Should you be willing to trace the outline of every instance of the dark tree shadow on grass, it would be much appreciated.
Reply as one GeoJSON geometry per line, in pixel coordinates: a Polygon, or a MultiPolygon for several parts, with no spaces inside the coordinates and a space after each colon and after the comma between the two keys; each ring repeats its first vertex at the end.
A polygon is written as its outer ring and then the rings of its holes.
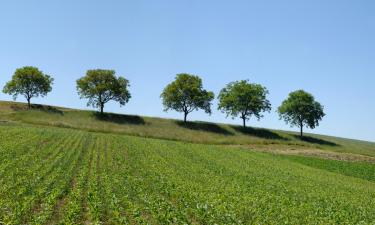
{"type": "Polygon", "coordinates": [[[287,138],[283,137],[276,133],[266,129],[260,128],[244,127],[246,128],[239,126],[232,126],[232,128],[238,132],[243,133],[241,134],[249,135],[261,138],[279,140],[288,140],[287,138]]]}
{"type": "Polygon", "coordinates": [[[34,109],[46,112],[59,114],[62,115],[65,113],[61,110],[55,107],[51,106],[42,105],[38,104],[33,104],[32,103],[31,108],[34,109]]]}
{"type": "MultiPolygon", "coordinates": [[[[50,113],[54,113],[62,115],[65,113],[63,111],[55,107],[46,105],[36,104],[32,104],[31,107],[32,110],[37,110],[50,113]]],[[[29,110],[27,106],[19,105],[11,105],[11,109],[13,109],[15,111],[25,111],[29,110]]]]}
{"type": "Polygon", "coordinates": [[[331,146],[339,146],[339,145],[333,142],[328,141],[312,137],[308,136],[305,136],[301,137],[298,135],[294,135],[294,137],[302,141],[314,144],[324,145],[331,146]]]}
{"type": "Polygon", "coordinates": [[[131,115],[123,115],[111,113],[104,113],[102,114],[98,112],[95,112],[94,114],[95,118],[102,121],[115,123],[120,124],[125,124],[142,125],[146,124],[143,118],[139,116],[131,115]]]}
{"type": "Polygon", "coordinates": [[[215,133],[226,135],[233,135],[233,133],[223,128],[218,125],[213,123],[201,122],[186,122],[186,124],[182,121],[176,121],[176,124],[182,127],[193,130],[205,131],[215,133]]]}

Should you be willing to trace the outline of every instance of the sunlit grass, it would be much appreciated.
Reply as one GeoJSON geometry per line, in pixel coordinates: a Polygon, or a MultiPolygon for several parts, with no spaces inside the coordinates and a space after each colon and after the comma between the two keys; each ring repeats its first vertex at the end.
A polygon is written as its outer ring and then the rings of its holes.
{"type": "Polygon", "coordinates": [[[93,111],[86,111],[44,106],[34,106],[34,110],[25,110],[26,106],[24,104],[8,102],[0,102],[0,120],[9,120],[38,125],[44,125],[78,129],[98,132],[127,134],[136,136],[157,138],[196,143],[215,144],[238,145],[261,145],[288,146],[292,149],[299,148],[303,148],[318,149],[375,156],[375,143],[326,136],[307,134],[305,139],[301,140],[296,133],[257,128],[250,128],[244,129],[240,126],[236,126],[203,122],[191,122],[185,126],[181,121],[167,119],[115,114],[108,114],[101,116],[93,111]]]}
{"type": "Polygon", "coordinates": [[[373,177],[374,166],[369,164],[316,159],[307,157],[281,156],[250,151],[233,147],[196,144],[146,138],[115,134],[90,132],[72,129],[34,126],[8,123],[0,125],[0,152],[1,156],[0,161],[0,221],[5,223],[24,224],[40,224],[63,223],[68,224],[91,223],[117,224],[124,223],[137,224],[141,223],[158,224],[280,224],[370,224],[375,222],[375,185],[373,177]]]}

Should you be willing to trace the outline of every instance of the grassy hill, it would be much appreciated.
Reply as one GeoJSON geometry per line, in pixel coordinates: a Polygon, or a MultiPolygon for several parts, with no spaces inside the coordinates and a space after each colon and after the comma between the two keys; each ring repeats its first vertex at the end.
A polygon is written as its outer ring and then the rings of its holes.
{"type": "Polygon", "coordinates": [[[44,128],[17,124],[1,124],[0,129],[1,142],[0,147],[0,170],[1,178],[0,195],[0,221],[11,224],[89,224],[93,223],[116,224],[168,224],[173,223],[184,224],[278,224],[282,222],[288,224],[369,224],[375,222],[375,164],[369,164],[327,160],[296,156],[273,155],[224,146],[206,145],[119,135],[90,132],[61,128],[48,127],[44,128]]]}
{"type": "Polygon", "coordinates": [[[244,129],[240,126],[202,122],[191,122],[186,126],[181,121],[177,120],[117,114],[106,114],[102,116],[93,111],[79,110],[39,105],[34,105],[34,110],[27,110],[26,104],[0,101],[0,120],[7,121],[15,121],[29,124],[70,128],[79,129],[89,131],[111,133],[125,134],[137,136],[206,144],[242,145],[252,148],[257,148],[278,149],[292,150],[301,149],[315,149],[358,154],[369,156],[375,156],[375,143],[347,139],[327,136],[309,134],[302,140],[299,138],[298,133],[249,127],[244,129]]]}
{"type": "Polygon", "coordinates": [[[36,105],[32,111],[24,110],[24,104],[0,102],[0,224],[236,224],[375,224],[375,164],[361,159],[373,159],[375,144],[371,143],[331,137],[311,135],[305,140],[299,140],[294,133],[251,128],[245,131],[238,127],[224,124],[192,123],[186,128],[174,120],[111,114],[101,117],[92,112],[36,105]],[[276,154],[276,150],[291,151],[322,152],[327,156],[355,156],[356,161],[346,161],[297,155],[276,154]]]}

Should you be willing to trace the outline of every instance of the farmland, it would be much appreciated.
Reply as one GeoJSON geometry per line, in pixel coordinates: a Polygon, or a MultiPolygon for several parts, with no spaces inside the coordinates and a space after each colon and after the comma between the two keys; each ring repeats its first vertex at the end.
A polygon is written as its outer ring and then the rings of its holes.
{"type": "Polygon", "coordinates": [[[235,145],[250,146],[254,149],[264,148],[293,150],[294,149],[316,149],[333,152],[343,153],[358,154],[368,156],[375,156],[375,143],[347,139],[328,136],[309,134],[304,140],[300,140],[297,133],[266,129],[248,127],[246,130],[239,126],[224,124],[209,123],[200,121],[196,122],[189,122],[186,127],[181,121],[161,118],[145,117],[134,115],[107,114],[103,117],[92,111],[80,110],[39,105],[34,105],[34,110],[27,110],[27,104],[0,101],[0,120],[5,121],[12,121],[41,126],[47,126],[69,128],[94,132],[120,134],[169,140],[173,140],[194,143],[222,145],[235,145]]]}
{"type": "Polygon", "coordinates": [[[82,131],[63,128],[39,127],[14,123],[2,123],[0,130],[1,141],[0,146],[0,183],[0,221],[7,224],[47,224],[56,223],[75,224],[79,223],[132,224],[165,224],[169,223],[208,224],[240,224],[259,223],[276,224],[282,221],[289,224],[327,224],[331,223],[348,224],[361,223],[366,224],[375,222],[375,185],[374,181],[375,165],[369,164],[327,160],[298,156],[286,156],[255,152],[232,147],[197,144],[113,134],[82,131]]]}
{"type": "Polygon", "coordinates": [[[375,225],[375,75],[375,1],[172,1],[80,1],[67,0],[63,1],[0,1],[0,23],[3,32],[0,40],[0,225],[337,225],[375,225]]]}
{"type": "Polygon", "coordinates": [[[311,134],[303,141],[290,132],[251,128],[244,130],[232,125],[195,122],[183,126],[176,120],[114,114],[98,117],[94,112],[47,106],[36,106],[31,110],[25,110],[25,105],[20,103],[0,102],[0,223],[11,224],[277,224],[281,222],[287,224],[371,224],[375,222],[375,147],[374,143],[311,134]]]}

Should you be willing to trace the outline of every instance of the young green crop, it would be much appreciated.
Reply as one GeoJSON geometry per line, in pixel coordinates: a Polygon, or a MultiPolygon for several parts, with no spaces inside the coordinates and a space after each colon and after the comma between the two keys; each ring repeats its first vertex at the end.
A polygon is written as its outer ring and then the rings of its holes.
{"type": "Polygon", "coordinates": [[[194,144],[110,134],[104,134],[59,128],[44,128],[15,124],[13,125],[0,125],[0,183],[0,222],[7,224],[206,224],[370,224],[375,223],[375,183],[372,175],[373,165],[362,163],[341,162],[303,157],[278,156],[227,147],[194,144]]]}

